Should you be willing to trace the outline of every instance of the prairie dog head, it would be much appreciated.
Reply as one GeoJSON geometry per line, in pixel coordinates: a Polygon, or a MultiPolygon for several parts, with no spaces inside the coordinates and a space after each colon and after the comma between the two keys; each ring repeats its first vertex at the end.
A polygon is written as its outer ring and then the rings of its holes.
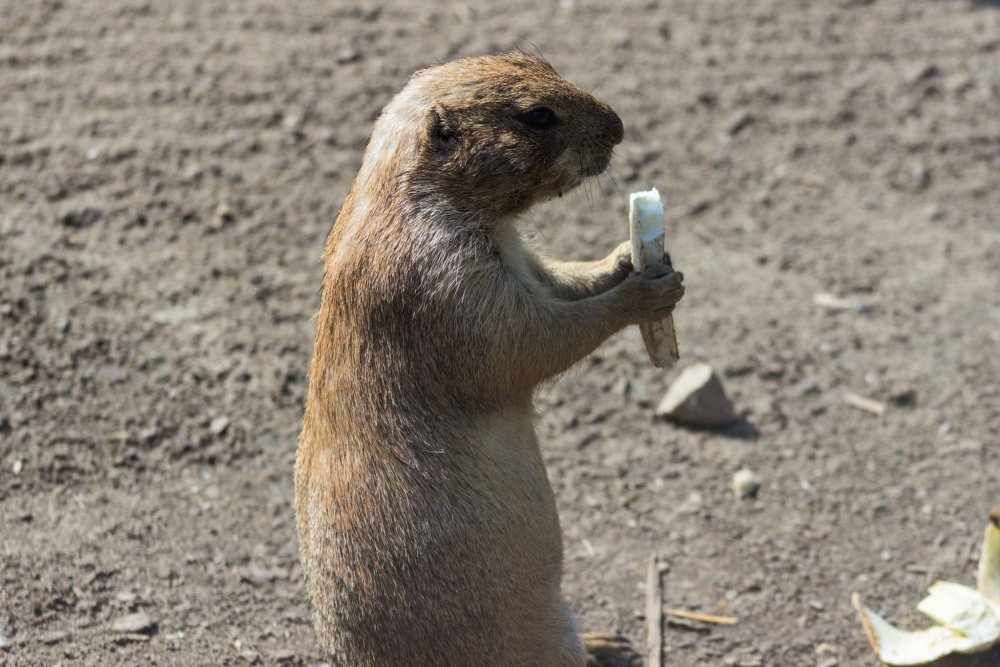
{"type": "Polygon", "coordinates": [[[427,198],[462,213],[477,214],[484,221],[498,222],[524,211],[537,201],[559,195],[578,185],[585,177],[598,174],[607,168],[613,149],[623,138],[623,123],[609,106],[566,81],[544,60],[520,51],[504,54],[463,59],[419,71],[385,109],[374,130],[362,171],[381,170],[379,161],[390,160],[396,176],[403,177],[409,194],[419,199],[427,198]]]}

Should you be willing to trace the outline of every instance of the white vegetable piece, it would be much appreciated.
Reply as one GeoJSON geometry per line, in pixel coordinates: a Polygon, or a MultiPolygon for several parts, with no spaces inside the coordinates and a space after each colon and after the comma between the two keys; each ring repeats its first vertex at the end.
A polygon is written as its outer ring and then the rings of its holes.
{"type": "Polygon", "coordinates": [[[872,646],[882,661],[890,665],[901,666],[926,665],[952,653],[970,654],[985,651],[1000,642],[1000,515],[994,512],[986,529],[979,563],[977,589],[950,582],[938,581],[930,587],[928,596],[917,605],[916,609],[938,624],[924,630],[914,632],[901,630],[890,624],[864,605],[856,592],[852,596],[852,603],[858,612],[872,646]]]}
{"type": "MultiPolygon", "coordinates": [[[[658,191],[654,188],[648,191],[631,193],[629,217],[633,267],[639,272],[663,267],[666,262],[666,255],[664,247],[665,232],[664,221],[664,208],[658,191]]],[[[654,365],[660,368],[670,367],[679,359],[679,351],[672,316],[668,316],[659,322],[648,322],[640,325],[640,330],[649,356],[654,365]]]]}

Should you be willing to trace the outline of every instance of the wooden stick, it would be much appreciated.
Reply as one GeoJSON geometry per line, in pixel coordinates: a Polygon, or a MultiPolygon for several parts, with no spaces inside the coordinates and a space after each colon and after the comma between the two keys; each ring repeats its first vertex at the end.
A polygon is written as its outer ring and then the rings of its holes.
{"type": "Polygon", "coordinates": [[[647,573],[646,610],[648,667],[663,667],[663,592],[658,562],[656,555],[651,553],[647,573]]]}
{"type": "Polygon", "coordinates": [[[676,617],[713,624],[724,625],[733,625],[737,623],[738,619],[734,617],[709,615],[696,612],[678,609],[668,608],[665,613],[676,617]]]}
{"type": "Polygon", "coordinates": [[[879,416],[883,415],[886,410],[886,404],[857,394],[852,392],[848,392],[844,394],[843,399],[848,405],[879,416]]]}

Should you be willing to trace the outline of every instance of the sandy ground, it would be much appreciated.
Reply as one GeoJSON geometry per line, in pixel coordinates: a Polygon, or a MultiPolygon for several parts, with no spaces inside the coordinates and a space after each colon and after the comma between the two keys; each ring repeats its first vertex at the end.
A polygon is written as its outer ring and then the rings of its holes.
{"type": "MultiPolygon", "coordinates": [[[[642,642],[645,569],[651,553],[670,565],[664,579],[667,605],[738,617],[733,627],[666,627],[667,666],[877,666],[849,604],[852,590],[904,626],[919,625],[913,606],[936,576],[971,583],[981,529],[1000,492],[1000,5],[962,0],[708,1],[401,2],[358,6],[343,1],[0,1],[0,662],[6,665],[315,665],[321,661],[302,590],[291,503],[291,473],[317,307],[322,243],[354,176],[374,115],[414,69],[453,57],[514,47],[541,51],[565,76],[611,103],[628,128],[612,173],[529,215],[524,224],[554,256],[601,257],[626,236],[626,193],[656,184],[668,199],[672,253],[689,287],[675,316],[686,363],[702,358],[716,367],[745,421],[723,432],[690,431],[653,418],[653,408],[676,373],[651,368],[636,330],[625,331],[539,396],[540,431],[562,518],[566,553],[565,589],[587,630],[619,629],[642,642]],[[734,501],[729,478],[744,465],[764,478],[757,500],[734,501]],[[888,404],[881,418],[845,404],[847,390],[888,404]],[[149,615],[139,634],[114,633],[112,624],[133,611],[149,615]],[[820,291],[863,305],[834,313],[812,303],[820,291]]],[[[998,665],[998,654],[948,665],[998,665]]]]}

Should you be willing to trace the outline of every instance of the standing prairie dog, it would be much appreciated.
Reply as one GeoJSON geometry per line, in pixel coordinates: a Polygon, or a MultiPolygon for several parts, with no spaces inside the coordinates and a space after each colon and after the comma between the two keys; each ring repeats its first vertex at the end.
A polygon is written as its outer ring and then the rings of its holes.
{"type": "Polygon", "coordinates": [[[681,274],[641,275],[632,272],[628,242],[597,262],[555,262],[528,249],[515,227],[519,215],[538,201],[558,196],[605,169],[624,132],[620,119],[609,107],[561,78],[547,62],[523,52],[459,60],[417,72],[379,116],[354,185],[327,240],[321,309],[295,477],[298,530],[307,589],[314,606],[316,632],[335,665],[353,667],[581,667],[630,650],[609,637],[581,637],[560,591],[562,548],[557,512],[534,429],[533,393],[539,384],[563,372],[624,326],[664,318],[683,295],[681,274]]]}

